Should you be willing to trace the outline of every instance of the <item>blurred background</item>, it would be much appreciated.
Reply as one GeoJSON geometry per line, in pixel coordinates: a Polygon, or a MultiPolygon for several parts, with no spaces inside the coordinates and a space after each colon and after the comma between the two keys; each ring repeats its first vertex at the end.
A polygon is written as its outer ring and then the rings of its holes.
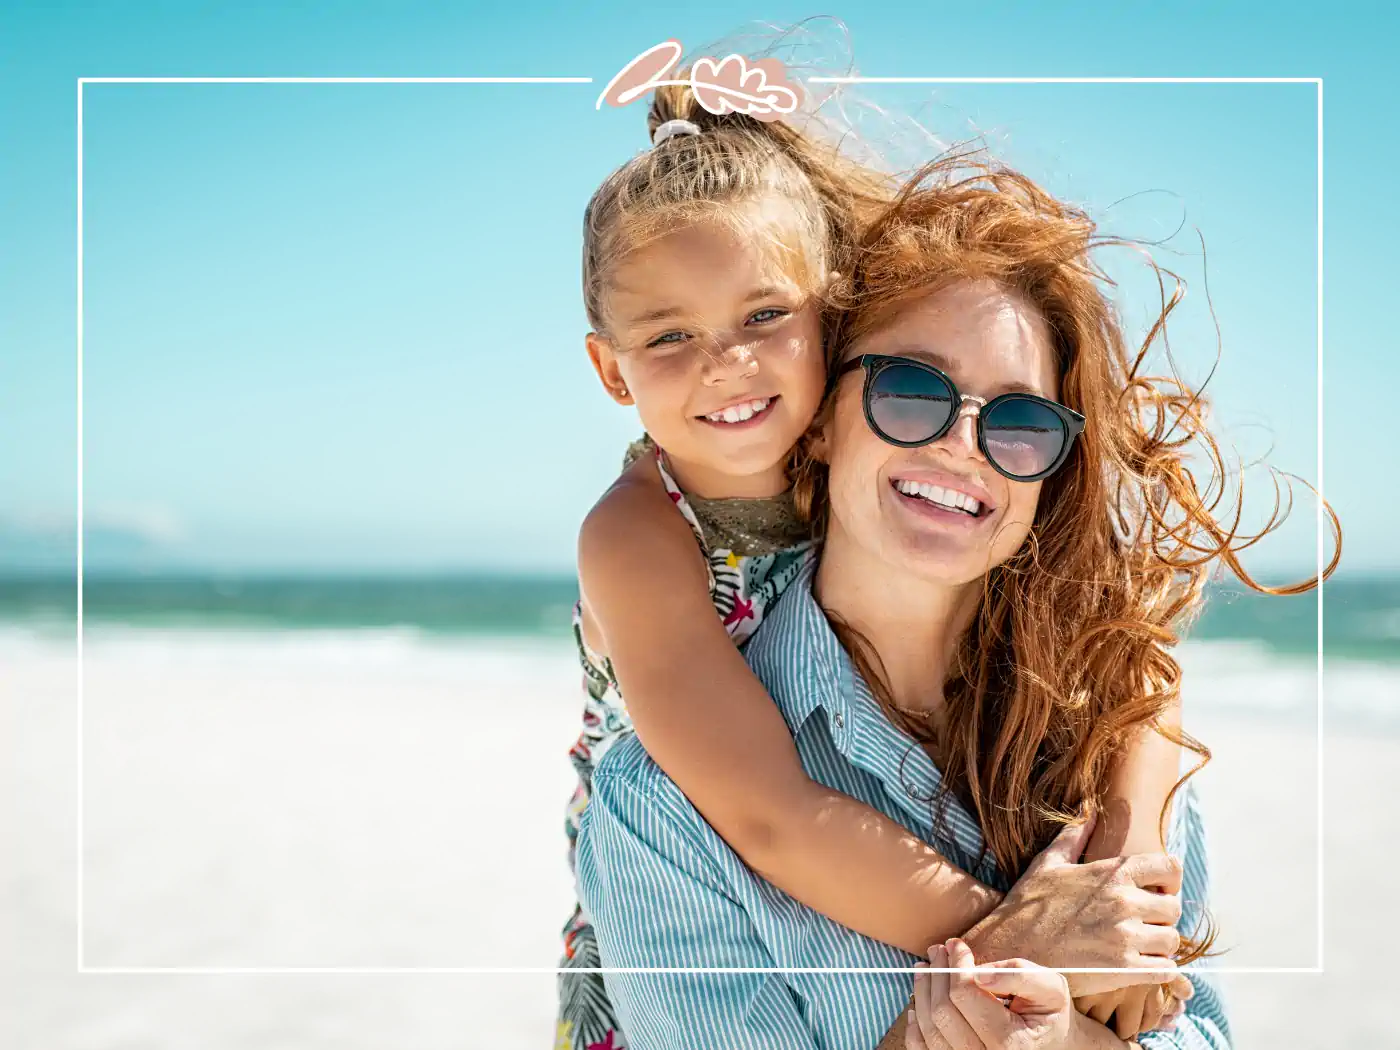
{"type": "MultiPolygon", "coordinates": [[[[601,394],[586,360],[578,271],[582,209],[601,178],[646,145],[645,105],[594,111],[602,85],[635,54],[670,36],[694,51],[763,19],[785,27],[818,12],[788,4],[710,3],[702,13],[354,2],[296,4],[10,4],[0,15],[0,702],[0,831],[12,846],[0,871],[0,966],[13,1008],[0,1012],[0,1042],[15,1047],[530,1047],[552,1042],[553,976],[236,971],[553,967],[570,900],[562,823],[582,694],[568,629],[577,523],[614,474],[637,420],[601,394]],[[80,76],[590,76],[591,85],[89,85],[84,89],[83,662],[77,660],[76,78],[80,76]]],[[[1355,994],[1392,918],[1380,902],[1397,851],[1393,772],[1400,752],[1400,579],[1389,396],[1400,384],[1383,287],[1396,220],[1370,203],[1374,174],[1395,169],[1394,119],[1379,62],[1390,16],[1333,6],[1179,4],[1150,12],[1103,3],[987,4],[955,10],[889,3],[810,27],[803,55],[825,72],[894,76],[1322,76],[1326,78],[1326,432],[1318,433],[1317,90],[1313,85],[864,85],[869,143],[898,166],[933,156],[909,120],[947,144],[974,139],[1099,218],[1104,231],[1163,243],[1155,255],[1189,284],[1170,329],[1172,363],[1208,392],[1247,491],[1246,527],[1264,523],[1274,499],[1266,463],[1318,484],[1342,517],[1347,553],[1324,595],[1326,745],[1319,750],[1318,597],[1260,598],[1222,577],[1183,649],[1187,725],[1216,755],[1200,778],[1209,814],[1226,967],[1311,967],[1325,957],[1326,975],[1236,974],[1227,983],[1240,1046],[1396,1045],[1377,994],[1355,994]]],[[[1244,562],[1265,581],[1289,582],[1317,571],[1317,499],[1298,484],[1291,518],[1244,562]]],[[[1140,339],[1156,313],[1156,279],[1130,251],[1105,255],[1126,329],[1140,339]]]]}

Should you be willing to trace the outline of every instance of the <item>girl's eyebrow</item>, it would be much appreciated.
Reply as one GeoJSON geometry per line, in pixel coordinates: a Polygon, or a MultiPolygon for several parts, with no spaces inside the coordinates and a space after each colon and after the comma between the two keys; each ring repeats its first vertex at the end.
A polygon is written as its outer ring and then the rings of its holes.
{"type": "MultiPolygon", "coordinates": [[[[666,306],[646,311],[623,322],[628,327],[638,326],[682,315],[686,312],[681,306],[666,306]]],[[[783,289],[772,285],[765,285],[755,289],[748,294],[743,301],[745,305],[783,293],[783,289]]]]}
{"type": "Polygon", "coordinates": [[[625,321],[626,326],[632,327],[666,319],[683,314],[684,310],[678,306],[669,306],[647,311],[625,321]]]}
{"type": "Polygon", "coordinates": [[[752,291],[744,300],[745,304],[783,294],[785,290],[777,286],[769,285],[764,285],[752,291]]]}

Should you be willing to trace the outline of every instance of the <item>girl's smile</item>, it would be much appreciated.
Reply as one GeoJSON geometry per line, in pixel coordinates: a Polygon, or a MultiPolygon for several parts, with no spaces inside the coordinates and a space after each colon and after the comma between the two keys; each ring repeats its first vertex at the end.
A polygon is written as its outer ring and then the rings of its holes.
{"type": "Polygon", "coordinates": [[[757,426],[770,417],[779,397],[775,395],[767,397],[743,399],[731,402],[723,408],[695,418],[724,430],[757,426]]]}

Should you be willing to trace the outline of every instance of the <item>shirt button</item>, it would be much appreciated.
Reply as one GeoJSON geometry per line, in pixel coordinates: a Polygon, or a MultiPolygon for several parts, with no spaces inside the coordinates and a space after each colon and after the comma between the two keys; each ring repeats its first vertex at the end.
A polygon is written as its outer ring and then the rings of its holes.
{"type": "Polygon", "coordinates": [[[839,730],[844,729],[844,716],[839,712],[835,713],[833,721],[835,726],[839,730]]]}

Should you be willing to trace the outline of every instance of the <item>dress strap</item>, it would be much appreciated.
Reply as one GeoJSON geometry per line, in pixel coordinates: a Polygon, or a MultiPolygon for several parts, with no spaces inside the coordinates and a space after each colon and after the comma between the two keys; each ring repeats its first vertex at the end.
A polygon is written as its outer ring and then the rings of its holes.
{"type": "Polygon", "coordinates": [[[663,450],[659,446],[653,445],[655,461],[659,476],[674,505],[689,525],[697,541],[706,571],[708,589],[713,594],[716,587],[714,567],[711,563],[710,550],[703,531],[693,509],[668,468],[663,450]]]}
{"type": "Polygon", "coordinates": [[[658,446],[653,446],[657,469],[663,484],[673,503],[688,523],[703,551],[708,554],[708,545],[698,519],[681,489],[668,468],[663,450],[658,446]]]}

